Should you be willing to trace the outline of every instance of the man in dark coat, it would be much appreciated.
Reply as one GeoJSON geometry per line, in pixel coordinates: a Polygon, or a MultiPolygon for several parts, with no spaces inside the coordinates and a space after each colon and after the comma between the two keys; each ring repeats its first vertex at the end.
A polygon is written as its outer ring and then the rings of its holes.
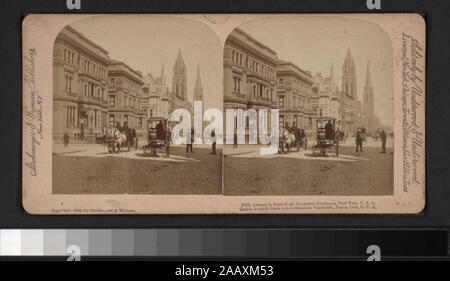
{"type": "Polygon", "coordinates": [[[67,147],[69,143],[69,134],[66,132],[65,131],[63,137],[64,147],[67,147]]]}
{"type": "Polygon", "coordinates": [[[325,126],[325,138],[328,139],[334,139],[333,132],[333,127],[331,123],[331,121],[328,121],[325,126]]]}
{"type": "Polygon", "coordinates": [[[212,148],[212,152],[210,153],[215,154],[216,154],[216,140],[215,133],[215,129],[213,129],[211,133],[211,137],[215,140],[213,140],[212,148]]]}
{"type": "Polygon", "coordinates": [[[157,125],[156,126],[157,138],[159,139],[163,139],[164,129],[164,124],[163,126],[162,121],[159,121],[157,125]]]}
{"type": "Polygon", "coordinates": [[[191,128],[191,143],[186,145],[186,153],[193,153],[193,149],[194,135],[194,128],[191,128]]]}
{"type": "Polygon", "coordinates": [[[357,153],[359,148],[360,152],[363,152],[362,147],[363,139],[361,135],[361,132],[357,132],[356,135],[356,151],[357,153]]]}
{"type": "Polygon", "coordinates": [[[136,136],[136,131],[133,127],[133,129],[131,129],[131,145],[133,146],[135,144],[136,136]]]}
{"type": "Polygon", "coordinates": [[[383,130],[385,129],[381,129],[380,133],[380,137],[382,144],[382,151],[379,153],[386,153],[386,142],[387,136],[385,131],[383,130]]]}

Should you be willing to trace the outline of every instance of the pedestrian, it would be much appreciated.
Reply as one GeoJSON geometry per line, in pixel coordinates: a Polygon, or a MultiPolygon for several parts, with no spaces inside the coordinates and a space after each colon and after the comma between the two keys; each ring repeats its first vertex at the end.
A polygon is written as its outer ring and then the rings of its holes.
{"type": "Polygon", "coordinates": [[[211,133],[211,137],[213,138],[212,151],[211,153],[214,154],[216,154],[216,140],[215,133],[215,129],[213,129],[211,133]]]}
{"type": "Polygon", "coordinates": [[[356,136],[356,151],[357,153],[359,148],[360,152],[363,152],[362,147],[363,139],[361,135],[361,134],[362,133],[357,131],[356,136]]]}
{"type": "Polygon", "coordinates": [[[186,153],[193,153],[193,149],[194,135],[194,130],[192,127],[191,132],[191,142],[186,145],[186,153]]]}
{"type": "Polygon", "coordinates": [[[237,148],[238,142],[237,132],[235,129],[234,136],[233,148],[237,148]]]}
{"type": "Polygon", "coordinates": [[[387,136],[385,131],[383,130],[385,129],[381,129],[380,136],[382,144],[382,151],[379,153],[386,153],[386,142],[387,136]]]}
{"type": "Polygon", "coordinates": [[[68,135],[67,131],[65,131],[63,137],[63,139],[64,147],[68,147],[69,141],[69,133],[68,135]]]}
{"type": "MultiPolygon", "coordinates": [[[[136,131],[133,127],[133,129],[131,129],[131,145],[134,146],[134,143],[135,145],[137,134],[136,136],[136,131]]],[[[137,147],[136,148],[137,150],[137,147]]]]}

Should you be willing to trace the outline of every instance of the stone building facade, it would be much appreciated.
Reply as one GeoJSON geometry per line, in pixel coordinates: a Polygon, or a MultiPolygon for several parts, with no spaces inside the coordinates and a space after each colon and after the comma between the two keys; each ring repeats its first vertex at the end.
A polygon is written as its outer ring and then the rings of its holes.
{"type": "Polygon", "coordinates": [[[171,99],[169,90],[165,78],[164,67],[162,67],[160,77],[155,77],[151,74],[147,74],[144,79],[145,84],[143,88],[144,95],[143,93],[142,105],[146,113],[147,118],[154,117],[159,117],[170,118],[170,103],[171,99]]]}
{"type": "MultiPolygon", "coordinates": [[[[224,113],[226,109],[256,109],[266,109],[268,112],[268,120],[270,120],[270,109],[278,107],[276,92],[276,70],[278,63],[277,53],[245,32],[238,28],[235,28],[228,37],[225,43],[224,52],[224,95],[223,99],[224,105],[224,113]]],[[[270,131],[270,121],[268,121],[268,128],[270,131]]],[[[248,123],[246,127],[248,131],[248,123]]]]}
{"type": "Polygon", "coordinates": [[[317,117],[332,117],[336,119],[336,127],[339,128],[342,117],[341,116],[341,112],[340,97],[339,90],[336,83],[334,74],[333,65],[331,65],[330,74],[329,76],[325,77],[320,73],[316,74],[314,77],[314,83],[313,87],[314,97],[314,104],[313,108],[316,113],[317,117]]]}
{"type": "Polygon", "coordinates": [[[67,25],[58,35],[55,40],[53,52],[53,138],[54,142],[62,142],[64,133],[67,133],[71,142],[75,141],[86,142],[95,142],[97,137],[101,137],[108,123],[107,119],[108,105],[108,89],[107,82],[108,70],[110,63],[108,52],[93,42],[71,27],[67,25]]]}
{"type": "MultiPolygon", "coordinates": [[[[144,80],[142,100],[142,108],[146,113],[146,118],[155,117],[161,117],[169,119],[173,110],[180,108],[187,109],[192,115],[193,109],[192,104],[188,99],[187,69],[180,49],[179,51],[173,67],[172,86],[172,90],[170,90],[165,78],[164,65],[161,69],[161,75],[157,77],[150,73],[145,76],[144,80]]],[[[198,92],[197,85],[194,89],[194,97],[197,90],[198,92]]],[[[197,80],[201,78],[198,77],[197,80]]]]}
{"type": "Polygon", "coordinates": [[[108,97],[109,99],[108,104],[109,108],[108,117],[108,126],[115,126],[118,122],[122,127],[126,121],[129,127],[135,129],[138,133],[145,129],[146,113],[142,106],[143,88],[144,83],[143,80],[142,73],[133,69],[123,62],[114,60],[111,60],[110,66],[108,69],[108,97]]]}
{"type": "Polygon", "coordinates": [[[313,97],[312,93],[313,79],[309,71],[305,71],[296,65],[290,62],[282,60],[279,60],[277,68],[277,77],[278,81],[277,92],[277,99],[279,111],[279,116],[280,126],[286,126],[286,124],[290,127],[295,124],[297,127],[307,130],[312,130],[316,123],[316,115],[312,107],[313,97]]]}

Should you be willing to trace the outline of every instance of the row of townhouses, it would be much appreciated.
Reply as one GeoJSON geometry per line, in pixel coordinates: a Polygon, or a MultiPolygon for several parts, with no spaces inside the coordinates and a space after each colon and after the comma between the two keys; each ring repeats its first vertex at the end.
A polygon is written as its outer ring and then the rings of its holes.
{"type": "MultiPolygon", "coordinates": [[[[139,135],[146,127],[146,118],[155,116],[169,118],[172,111],[176,108],[184,108],[192,110],[192,103],[188,101],[187,72],[181,50],[180,49],[174,63],[171,90],[166,80],[163,65],[159,77],[133,69],[124,62],[111,59],[107,51],[68,25],[59,34],[55,40],[53,62],[53,138],[55,142],[61,142],[65,133],[69,134],[70,139],[82,142],[93,142],[104,135],[107,127],[127,123],[130,128],[135,128],[139,135]]],[[[317,117],[335,117],[337,128],[347,133],[352,132],[358,127],[367,127],[371,130],[380,124],[374,113],[373,88],[371,83],[369,63],[364,91],[364,109],[357,97],[357,81],[355,64],[349,48],[343,66],[342,70],[341,90],[337,87],[332,64],[328,76],[324,76],[320,73],[314,75],[289,61],[279,59],[276,52],[237,27],[227,38],[224,49],[223,66],[223,109],[268,109],[279,109],[279,126],[294,125],[307,131],[315,131],[317,117]]],[[[194,100],[203,100],[203,90],[199,68],[193,90],[194,100]]]]}
{"type": "Polygon", "coordinates": [[[338,129],[347,133],[353,132],[358,127],[367,127],[371,130],[380,125],[374,113],[373,96],[373,89],[370,78],[369,63],[367,67],[366,85],[364,89],[364,111],[361,103],[357,97],[357,87],[356,66],[349,48],[342,68],[342,89],[338,89],[334,74],[333,65],[331,65],[329,76],[324,76],[320,73],[314,75],[289,61],[278,59],[277,52],[237,27],[227,38],[224,51],[224,105],[225,109],[272,109],[278,108],[280,126],[291,126],[295,125],[308,131],[316,131],[316,121],[318,117],[336,117],[336,125],[338,129]]]}
{"type": "MultiPolygon", "coordinates": [[[[163,66],[160,77],[155,77],[151,74],[143,75],[141,71],[134,70],[124,62],[118,61],[110,58],[107,51],[84,36],[72,27],[67,26],[60,32],[55,41],[53,59],[53,141],[62,142],[64,134],[68,134],[71,140],[82,142],[94,142],[105,134],[107,127],[114,126],[118,123],[122,126],[126,122],[130,128],[135,129],[139,135],[145,130],[148,117],[167,117],[176,108],[185,108],[192,111],[192,105],[187,98],[187,72],[181,50],[179,50],[173,69],[172,92],[166,82],[163,66]]],[[[198,70],[194,91],[198,100],[203,100],[203,90],[201,85],[200,70],[198,70]]]]}

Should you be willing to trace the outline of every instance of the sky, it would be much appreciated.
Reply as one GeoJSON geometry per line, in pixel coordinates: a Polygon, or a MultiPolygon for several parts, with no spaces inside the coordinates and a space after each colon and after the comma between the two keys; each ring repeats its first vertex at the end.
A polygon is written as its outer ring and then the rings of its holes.
{"type": "Polygon", "coordinates": [[[333,62],[335,79],[341,89],[342,68],[348,47],[349,48],[356,64],[357,74],[357,88],[358,100],[363,102],[363,90],[366,78],[367,61],[370,60],[370,69],[372,84],[374,89],[375,113],[385,125],[393,125],[394,112],[393,107],[393,55],[392,44],[387,34],[377,25],[365,21],[332,17],[321,17],[294,15],[290,16],[266,18],[245,23],[240,25],[241,29],[249,33],[256,39],[276,51],[279,59],[287,60],[292,62],[304,70],[309,70],[314,75],[319,71],[324,76],[329,76],[331,66],[333,62]]]}
{"type": "MultiPolygon", "coordinates": [[[[276,51],[279,59],[291,61],[304,70],[308,70],[315,74],[320,71],[323,76],[328,76],[333,63],[335,79],[341,89],[342,66],[349,47],[355,62],[357,71],[357,91],[359,101],[363,102],[363,91],[366,75],[367,61],[370,60],[372,84],[374,88],[375,110],[376,114],[385,125],[393,125],[393,57],[392,44],[387,34],[377,25],[361,20],[340,18],[331,16],[274,15],[274,16],[248,22],[238,26],[253,37],[276,51]]],[[[100,15],[74,22],[71,26],[108,51],[110,58],[122,61],[131,67],[144,73],[152,72],[155,77],[161,74],[161,67],[164,63],[166,80],[171,90],[173,65],[180,48],[187,68],[188,100],[192,101],[197,69],[199,65],[204,92],[205,108],[222,108],[223,78],[222,46],[214,31],[204,24],[190,20],[164,15],[100,15]]]]}
{"type": "Polygon", "coordinates": [[[203,88],[205,104],[205,108],[222,108],[222,48],[219,40],[213,31],[205,25],[191,20],[177,18],[172,16],[154,15],[100,15],[75,22],[70,25],[88,38],[108,51],[110,59],[121,60],[134,69],[142,71],[144,75],[148,72],[152,72],[154,77],[160,76],[162,66],[164,63],[166,82],[171,90],[172,86],[172,76],[174,63],[180,47],[187,70],[188,100],[192,102],[197,70],[200,65],[200,72],[203,88]]]}

